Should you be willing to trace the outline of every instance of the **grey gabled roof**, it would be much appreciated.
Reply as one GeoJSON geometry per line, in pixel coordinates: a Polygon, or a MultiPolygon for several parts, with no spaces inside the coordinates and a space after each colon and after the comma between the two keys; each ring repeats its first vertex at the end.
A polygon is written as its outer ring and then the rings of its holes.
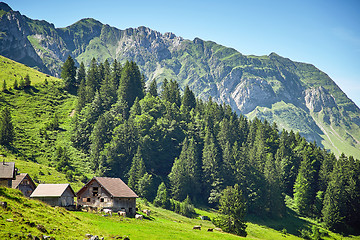
{"type": "Polygon", "coordinates": [[[16,175],[16,179],[12,181],[12,188],[16,189],[19,185],[26,177],[32,182],[29,183],[35,186],[33,187],[36,187],[35,183],[34,183],[29,174],[25,173],[21,173],[18,175],[16,175]]]}
{"type": "Polygon", "coordinates": [[[77,197],[84,190],[87,188],[92,181],[97,181],[108,193],[114,197],[127,198],[138,198],[138,196],[123,182],[120,178],[100,177],[95,177],[89,181],[86,185],[77,192],[77,197]]]}
{"type": "Polygon", "coordinates": [[[15,179],[15,163],[13,162],[0,162],[0,179],[15,179]]]}
{"type": "Polygon", "coordinates": [[[70,185],[71,184],[39,184],[37,187],[30,196],[31,198],[34,197],[60,197],[65,192],[67,188],[71,188],[70,189],[74,195],[75,198],[75,194],[73,190],[70,185]]]}

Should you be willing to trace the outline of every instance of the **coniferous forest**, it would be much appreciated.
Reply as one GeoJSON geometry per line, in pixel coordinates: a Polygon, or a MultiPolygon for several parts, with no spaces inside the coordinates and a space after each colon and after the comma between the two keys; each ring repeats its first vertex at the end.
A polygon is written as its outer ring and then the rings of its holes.
{"type": "Polygon", "coordinates": [[[164,79],[161,86],[154,79],[145,86],[145,77],[134,62],[126,62],[123,66],[118,61],[98,63],[94,58],[87,71],[82,63],[77,71],[70,56],[63,66],[62,76],[69,91],[77,92],[78,98],[71,139],[74,146],[88,156],[90,167],[97,176],[121,177],[138,195],[163,207],[177,210],[176,202],[189,202],[221,209],[224,192],[230,195],[241,195],[246,207],[246,214],[279,218],[286,214],[286,203],[294,208],[300,215],[310,217],[324,222],[325,226],[331,230],[346,233],[356,233],[360,228],[360,161],[344,154],[337,158],[334,154],[323,149],[296,133],[277,128],[278,125],[257,119],[249,120],[241,115],[237,115],[228,105],[218,104],[210,98],[205,101],[196,98],[188,86],[181,91],[176,81],[164,79]]]}

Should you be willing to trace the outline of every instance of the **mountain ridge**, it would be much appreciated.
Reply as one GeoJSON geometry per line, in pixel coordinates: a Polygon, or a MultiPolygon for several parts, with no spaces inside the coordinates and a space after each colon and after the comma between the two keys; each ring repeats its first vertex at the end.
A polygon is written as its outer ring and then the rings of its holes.
{"type": "Polygon", "coordinates": [[[327,74],[321,71],[311,64],[292,61],[275,53],[263,56],[244,55],[234,49],[223,46],[211,41],[205,41],[199,38],[188,40],[171,33],[161,33],[144,26],[122,30],[110,26],[92,18],[82,19],[67,27],[59,28],[43,20],[32,20],[15,11],[9,10],[0,17],[0,54],[56,76],[60,74],[62,64],[70,53],[77,63],[83,62],[88,66],[93,56],[99,62],[117,60],[121,62],[128,60],[135,61],[148,80],[156,79],[160,85],[164,78],[177,80],[182,90],[187,84],[196,95],[204,99],[211,97],[216,101],[228,104],[239,113],[251,118],[256,117],[278,123],[279,129],[298,131],[309,140],[314,140],[319,144],[333,151],[337,155],[350,150],[356,158],[360,158],[360,109],[346,95],[327,74]],[[16,54],[24,51],[23,55],[16,54]]]}

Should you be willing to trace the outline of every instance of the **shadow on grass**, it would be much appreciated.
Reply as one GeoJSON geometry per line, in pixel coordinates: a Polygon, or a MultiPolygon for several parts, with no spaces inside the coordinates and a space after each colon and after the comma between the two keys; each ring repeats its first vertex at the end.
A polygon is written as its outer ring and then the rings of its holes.
{"type": "Polygon", "coordinates": [[[310,229],[310,223],[300,218],[298,214],[292,210],[288,208],[285,216],[281,218],[271,218],[267,216],[262,217],[253,215],[246,216],[246,220],[249,222],[256,224],[263,225],[270,228],[274,229],[278,231],[282,231],[286,230],[287,233],[290,234],[297,236],[300,236],[300,231],[303,229],[310,229]]]}

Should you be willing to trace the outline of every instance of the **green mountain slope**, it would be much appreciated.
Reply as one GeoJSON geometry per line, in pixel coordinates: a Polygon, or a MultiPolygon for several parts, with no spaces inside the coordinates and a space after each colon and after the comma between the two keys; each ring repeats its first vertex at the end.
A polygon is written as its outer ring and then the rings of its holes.
{"type": "Polygon", "coordinates": [[[339,155],[341,151],[360,159],[360,110],[330,78],[311,64],[299,63],[272,53],[267,56],[246,56],[235,50],[210,41],[206,41],[196,38],[192,41],[186,40],[171,33],[162,34],[146,27],[132,28],[121,30],[101,23],[91,18],[81,20],[65,28],[58,29],[49,23],[30,19],[13,10],[1,3],[3,13],[0,19],[0,54],[58,76],[61,70],[61,66],[69,53],[79,62],[84,62],[87,66],[94,56],[100,63],[107,59],[111,62],[115,59],[119,61],[134,60],[145,75],[147,80],[157,79],[159,84],[166,78],[177,80],[183,90],[187,83],[197,96],[206,99],[211,96],[216,102],[225,102],[238,112],[251,117],[267,118],[270,122],[276,121],[280,129],[298,131],[310,141],[314,141],[339,155]]]}
{"type": "MultiPolygon", "coordinates": [[[[142,201],[138,206],[142,209],[151,209],[151,219],[145,219],[141,221],[129,218],[123,220],[116,215],[109,217],[103,217],[101,213],[71,212],[61,208],[54,208],[35,200],[30,200],[22,196],[21,192],[17,190],[0,187],[0,201],[6,201],[9,206],[5,209],[0,207],[0,223],[1,227],[0,234],[0,239],[26,239],[29,233],[33,237],[50,236],[56,239],[81,239],[85,238],[85,234],[97,235],[106,239],[113,239],[117,237],[123,238],[127,236],[131,239],[213,239],[245,239],[238,236],[217,231],[211,232],[206,231],[209,228],[214,228],[213,224],[209,221],[203,221],[199,219],[190,219],[166,210],[152,206],[146,206],[142,201]],[[202,225],[201,231],[191,229],[196,225],[202,225]],[[39,230],[38,225],[42,225],[47,232],[39,230]]],[[[266,226],[269,223],[263,220],[261,224],[249,222],[247,227],[248,235],[246,239],[302,239],[289,233],[285,234],[281,231],[272,229],[266,226]]],[[[359,239],[355,237],[346,237],[321,229],[324,235],[323,239],[359,239]]],[[[302,223],[306,229],[314,224],[305,219],[303,220],[298,219],[295,223],[302,223]]],[[[198,214],[206,215],[212,217],[216,215],[214,212],[196,209],[198,214]]],[[[285,221],[276,223],[282,225],[283,230],[287,228],[285,221]]]]}

